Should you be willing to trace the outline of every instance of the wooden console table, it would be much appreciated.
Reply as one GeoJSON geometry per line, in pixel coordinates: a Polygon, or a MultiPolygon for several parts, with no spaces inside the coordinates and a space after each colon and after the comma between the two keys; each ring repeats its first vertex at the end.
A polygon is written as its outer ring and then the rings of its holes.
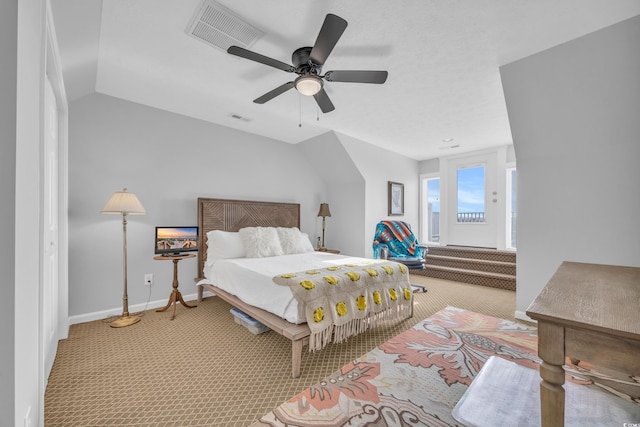
{"type": "Polygon", "coordinates": [[[538,353],[543,362],[540,368],[541,381],[540,395],[542,427],[564,427],[565,391],[563,387],[565,376],[563,366],[566,357],[587,361],[596,366],[606,367],[636,376],[640,375],[640,268],[568,262],[564,262],[526,311],[527,316],[538,321],[538,353]]]}

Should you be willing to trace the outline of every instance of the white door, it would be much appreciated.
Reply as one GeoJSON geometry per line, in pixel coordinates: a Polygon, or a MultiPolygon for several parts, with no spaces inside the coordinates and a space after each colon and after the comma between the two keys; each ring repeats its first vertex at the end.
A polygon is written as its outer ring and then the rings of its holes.
{"type": "Polygon", "coordinates": [[[496,248],[498,239],[498,219],[497,158],[496,152],[470,157],[449,159],[447,166],[448,191],[447,196],[447,244],[464,246],[496,248]]]}
{"type": "Polygon", "coordinates": [[[48,77],[45,81],[44,112],[43,167],[44,171],[43,176],[42,236],[43,240],[42,245],[43,250],[42,263],[42,297],[41,301],[42,327],[42,345],[44,368],[44,378],[48,378],[56,355],[59,336],[59,316],[58,309],[59,305],[58,260],[58,131],[58,119],[56,99],[48,77]]]}

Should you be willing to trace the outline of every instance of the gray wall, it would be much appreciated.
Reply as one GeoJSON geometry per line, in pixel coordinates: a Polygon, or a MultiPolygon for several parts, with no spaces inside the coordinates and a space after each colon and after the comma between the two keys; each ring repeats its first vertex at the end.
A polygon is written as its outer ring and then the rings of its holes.
{"type": "Polygon", "coordinates": [[[438,173],[440,170],[440,159],[428,159],[420,162],[419,165],[420,170],[420,174],[427,174],[438,173]]]}
{"type": "MultiPolygon", "coordinates": [[[[69,310],[71,316],[121,306],[122,270],[122,234],[121,217],[99,214],[101,209],[113,192],[125,187],[137,195],[147,211],[147,216],[127,216],[129,304],[144,303],[149,296],[143,282],[143,274],[154,273],[151,301],[168,298],[171,290],[172,264],[153,260],[153,237],[155,225],[197,225],[196,198],[201,197],[214,197],[244,200],[265,200],[301,203],[301,229],[312,237],[318,235],[316,214],[319,204],[326,199],[326,188],[313,167],[295,146],[110,97],[96,94],[78,100],[70,105],[69,190],[70,265],[69,310]]],[[[180,262],[179,279],[182,293],[187,295],[195,292],[196,260],[192,259],[180,262]]]]}
{"type": "Polygon", "coordinates": [[[365,180],[364,205],[364,215],[349,226],[356,227],[361,224],[361,231],[364,236],[361,249],[366,257],[372,257],[372,246],[376,225],[382,219],[395,219],[407,222],[411,225],[415,232],[419,236],[419,162],[343,134],[337,134],[349,155],[365,180]],[[404,215],[388,217],[388,181],[396,182],[404,184],[404,215]]]}
{"type": "MultiPolygon", "coordinates": [[[[0,26],[2,33],[0,40],[0,54],[2,58],[0,62],[0,196],[4,202],[0,206],[0,221],[4,224],[3,239],[5,246],[10,247],[15,244],[15,230],[12,225],[15,221],[16,149],[16,91],[17,69],[17,0],[0,2],[0,26]]],[[[15,352],[15,252],[8,250],[0,259],[0,267],[5,283],[3,287],[3,297],[0,303],[0,334],[3,344],[0,348],[0,412],[6,425],[14,425],[14,420],[15,352]]]]}
{"type": "MultiPolygon", "coordinates": [[[[362,227],[358,227],[365,215],[365,180],[345,149],[338,135],[332,131],[303,142],[297,145],[315,167],[327,187],[327,198],[325,202],[329,203],[332,217],[326,218],[325,246],[332,249],[339,249],[343,255],[364,256],[365,252],[362,243],[365,237],[362,227]]],[[[318,219],[318,234],[321,234],[321,219],[318,219]]]]}
{"type": "MultiPolygon", "coordinates": [[[[153,231],[156,225],[196,225],[196,199],[201,196],[254,200],[272,200],[301,203],[301,230],[310,234],[314,246],[322,230],[322,220],[316,216],[321,202],[329,202],[332,214],[326,225],[326,245],[349,255],[368,257],[376,222],[387,216],[387,180],[405,182],[405,220],[417,224],[418,162],[375,147],[365,142],[331,132],[295,145],[265,138],[95,93],[70,104],[69,171],[69,313],[73,322],[87,320],[86,316],[117,314],[121,308],[122,280],[122,234],[121,217],[99,214],[101,209],[113,192],[125,187],[137,195],[147,211],[147,216],[128,216],[128,292],[130,305],[166,300],[171,290],[172,265],[152,260],[153,231]],[[150,298],[142,280],[145,273],[155,274],[150,298]]],[[[196,260],[181,261],[179,272],[180,289],[185,296],[195,293],[196,260]]]]}
{"type": "Polygon", "coordinates": [[[637,214],[640,210],[639,184],[640,180],[640,54],[640,16],[631,19],[502,67],[501,72],[518,165],[518,205],[517,314],[522,315],[563,260],[617,265],[640,266],[640,231],[637,214]]]}
{"type": "Polygon", "coordinates": [[[342,254],[364,257],[372,257],[372,243],[376,225],[380,220],[390,218],[388,214],[387,181],[399,182],[405,184],[405,215],[391,218],[409,222],[418,231],[419,180],[418,175],[419,162],[378,147],[361,140],[336,132],[330,132],[299,144],[327,185],[332,217],[327,219],[326,247],[340,249],[342,254]]]}

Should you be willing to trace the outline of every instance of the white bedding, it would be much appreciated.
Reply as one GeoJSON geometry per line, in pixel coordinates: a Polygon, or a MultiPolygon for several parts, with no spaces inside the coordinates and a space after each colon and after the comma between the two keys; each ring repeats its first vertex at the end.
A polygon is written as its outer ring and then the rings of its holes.
{"type": "Polygon", "coordinates": [[[211,264],[204,267],[204,275],[206,279],[201,282],[212,284],[227,292],[236,296],[246,303],[260,308],[279,316],[292,323],[306,323],[304,313],[298,313],[298,303],[288,287],[275,284],[272,279],[276,275],[355,262],[372,261],[362,258],[352,257],[320,252],[305,252],[307,253],[258,258],[244,258],[220,259],[211,264]]]}

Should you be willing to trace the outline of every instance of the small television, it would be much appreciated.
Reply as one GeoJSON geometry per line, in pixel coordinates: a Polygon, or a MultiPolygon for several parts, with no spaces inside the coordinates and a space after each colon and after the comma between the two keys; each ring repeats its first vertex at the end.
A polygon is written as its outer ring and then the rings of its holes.
{"type": "Polygon", "coordinates": [[[155,254],[167,256],[176,256],[186,252],[193,252],[198,250],[198,226],[168,226],[166,227],[155,227],[155,254]]]}

